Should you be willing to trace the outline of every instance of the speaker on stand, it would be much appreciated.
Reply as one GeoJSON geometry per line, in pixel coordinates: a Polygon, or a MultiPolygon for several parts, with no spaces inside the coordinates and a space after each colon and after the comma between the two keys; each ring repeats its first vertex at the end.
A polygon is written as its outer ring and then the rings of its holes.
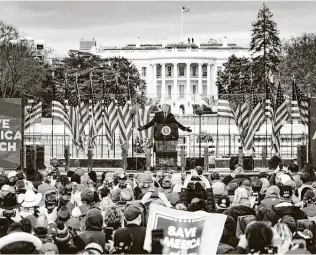
{"type": "Polygon", "coordinates": [[[36,147],[33,145],[26,145],[26,166],[31,165],[35,167],[37,166],[36,147]]]}

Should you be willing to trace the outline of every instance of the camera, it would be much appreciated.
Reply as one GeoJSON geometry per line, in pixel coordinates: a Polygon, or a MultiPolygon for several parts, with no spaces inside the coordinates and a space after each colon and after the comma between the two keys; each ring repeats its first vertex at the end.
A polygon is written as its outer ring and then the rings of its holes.
{"type": "Polygon", "coordinates": [[[12,210],[4,210],[3,213],[3,217],[12,218],[10,217],[15,217],[16,215],[16,211],[12,210]]]}

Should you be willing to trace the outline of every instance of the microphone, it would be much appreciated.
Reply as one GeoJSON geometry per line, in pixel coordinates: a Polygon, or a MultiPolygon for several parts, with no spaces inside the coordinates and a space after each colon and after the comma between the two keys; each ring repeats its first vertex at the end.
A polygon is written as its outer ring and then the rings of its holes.
{"type": "Polygon", "coordinates": [[[132,115],[136,115],[138,112],[140,108],[140,104],[136,104],[132,106],[130,110],[130,114],[132,115]]]}

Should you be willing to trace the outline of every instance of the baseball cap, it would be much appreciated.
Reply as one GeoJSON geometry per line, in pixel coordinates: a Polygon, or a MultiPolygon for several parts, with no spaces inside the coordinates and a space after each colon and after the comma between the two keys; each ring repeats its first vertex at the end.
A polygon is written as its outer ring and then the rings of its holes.
{"type": "Polygon", "coordinates": [[[217,206],[220,208],[225,209],[229,208],[230,204],[230,200],[228,196],[227,195],[223,195],[219,197],[217,202],[217,206]]]}
{"type": "Polygon", "coordinates": [[[132,242],[132,235],[131,231],[127,228],[123,228],[116,230],[114,234],[114,245],[116,249],[120,252],[126,250],[131,246],[132,242]]]}
{"type": "Polygon", "coordinates": [[[127,207],[124,212],[125,219],[128,221],[132,221],[136,219],[136,218],[143,213],[141,211],[138,207],[131,205],[127,207]]]}
{"type": "Polygon", "coordinates": [[[293,190],[291,186],[289,186],[283,185],[285,186],[280,186],[280,196],[284,198],[290,198],[293,194],[293,190]]]}

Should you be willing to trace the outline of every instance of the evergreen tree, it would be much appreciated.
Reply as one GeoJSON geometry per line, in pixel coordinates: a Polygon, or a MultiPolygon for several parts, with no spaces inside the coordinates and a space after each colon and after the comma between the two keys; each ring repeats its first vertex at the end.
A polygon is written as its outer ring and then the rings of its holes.
{"type": "Polygon", "coordinates": [[[265,88],[269,79],[272,75],[276,75],[278,71],[278,66],[281,60],[281,42],[279,36],[279,32],[277,28],[277,24],[272,19],[273,15],[265,4],[263,4],[263,8],[259,10],[257,17],[257,21],[252,23],[252,34],[250,46],[250,50],[252,51],[253,63],[253,71],[254,82],[257,86],[258,92],[265,93],[265,88]]]}

